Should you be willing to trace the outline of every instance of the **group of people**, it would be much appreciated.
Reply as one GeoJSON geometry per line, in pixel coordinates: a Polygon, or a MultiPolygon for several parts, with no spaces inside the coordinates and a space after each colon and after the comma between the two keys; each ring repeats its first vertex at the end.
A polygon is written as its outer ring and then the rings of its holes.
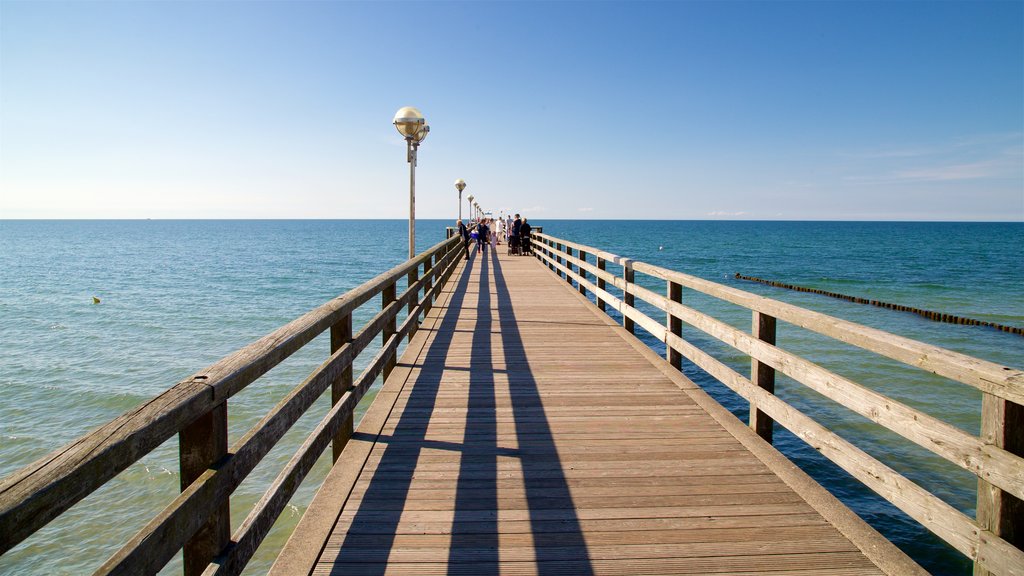
{"type": "Polygon", "coordinates": [[[468,258],[470,254],[470,243],[475,241],[477,253],[483,253],[488,243],[494,251],[503,241],[509,246],[509,254],[526,254],[531,253],[530,235],[531,227],[526,218],[521,218],[518,213],[514,216],[502,217],[496,220],[492,218],[481,218],[476,221],[476,226],[471,229],[460,219],[457,221],[458,231],[463,240],[464,247],[468,258]]]}

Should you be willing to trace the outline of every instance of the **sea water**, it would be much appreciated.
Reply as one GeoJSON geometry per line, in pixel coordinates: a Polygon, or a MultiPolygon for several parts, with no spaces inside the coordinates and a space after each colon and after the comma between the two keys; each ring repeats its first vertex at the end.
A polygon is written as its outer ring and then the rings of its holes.
{"type": "MultiPolygon", "coordinates": [[[[148,400],[175,383],[311,309],[405,260],[406,221],[0,221],[0,476],[4,476],[148,400]]],[[[736,273],[1017,326],[1024,326],[1024,223],[679,222],[661,221],[548,221],[532,218],[546,233],[739,288],[1015,368],[1024,364],[1024,338],[988,328],[941,324],[914,315],[735,280],[736,273]]],[[[80,574],[92,571],[158,512],[179,489],[176,439],[171,439],[0,559],[0,574],[80,574]]],[[[979,426],[980,392],[779,322],[778,344],[842,375],[976,435],[979,426]]],[[[968,515],[974,515],[976,478],[781,376],[777,384],[778,395],[968,515]]],[[[935,574],[968,574],[969,561],[778,426],[775,445],[885,535],[935,574]]],[[[329,354],[329,343],[322,336],[229,401],[230,441],[237,440],[329,354]]],[[[260,465],[232,498],[233,526],[237,526],[327,407],[322,400],[260,465]]],[[[330,465],[323,457],[246,571],[264,574],[330,465]]],[[[685,301],[735,326],[749,331],[750,312],[686,290],[685,301]]],[[[746,403],[692,365],[683,370],[741,419],[746,419],[746,403]]],[[[749,359],[684,324],[684,336],[717,355],[741,373],[749,371],[749,359]]],[[[447,222],[420,220],[417,227],[418,251],[443,240],[447,222]]],[[[356,328],[375,312],[376,301],[355,314],[356,328]]],[[[661,292],[665,284],[637,273],[637,281],[661,292]]],[[[638,335],[661,353],[664,347],[638,329],[638,335]]],[[[665,315],[642,303],[639,307],[656,319],[665,315]]],[[[177,559],[164,572],[180,572],[177,559]]],[[[373,355],[364,353],[357,370],[373,355]]]]}

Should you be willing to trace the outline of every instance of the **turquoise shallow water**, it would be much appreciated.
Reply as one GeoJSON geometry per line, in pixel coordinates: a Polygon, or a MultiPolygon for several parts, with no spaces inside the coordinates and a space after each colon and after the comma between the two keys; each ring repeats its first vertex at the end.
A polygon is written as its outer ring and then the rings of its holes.
{"type": "MultiPolygon", "coordinates": [[[[143,402],[183,378],[305,312],[404,260],[406,222],[400,221],[0,221],[0,475],[7,474],[143,402]]],[[[1024,338],[984,328],[939,324],[912,315],[734,280],[735,272],[1018,326],[1024,325],[1024,225],[948,223],[780,223],[776,222],[530,221],[548,233],[1014,367],[1024,365],[1024,338]]],[[[171,498],[178,488],[176,441],[170,441],[12,552],[0,558],[0,574],[78,574],[91,571],[171,498]]],[[[779,325],[779,344],[842,374],[976,434],[981,397],[970,388],[914,371],[875,355],[826,342],[797,328],[779,325]]],[[[964,512],[974,514],[974,477],[792,383],[780,378],[778,394],[964,512]]],[[[861,487],[790,434],[776,432],[778,447],[933,573],[969,574],[969,563],[889,505],[861,487]]],[[[239,437],[328,354],[328,343],[320,338],[233,399],[229,404],[232,440],[239,437]]],[[[243,486],[231,509],[237,525],[315,421],[305,418],[243,486]]],[[[687,293],[692,304],[748,330],[751,313],[687,293]]],[[[282,543],[315,489],[309,485],[297,496],[269,540],[271,547],[282,543]]],[[[743,419],[746,404],[691,366],[685,372],[743,419]]],[[[688,328],[685,336],[722,356],[740,372],[748,371],[750,361],[688,328]]],[[[421,250],[443,239],[445,221],[419,221],[417,237],[421,250]]],[[[251,564],[249,573],[266,572],[274,553],[264,549],[251,564]]],[[[372,305],[355,318],[357,324],[373,315],[372,305]]],[[[321,479],[327,465],[322,460],[311,480],[321,479]]]]}

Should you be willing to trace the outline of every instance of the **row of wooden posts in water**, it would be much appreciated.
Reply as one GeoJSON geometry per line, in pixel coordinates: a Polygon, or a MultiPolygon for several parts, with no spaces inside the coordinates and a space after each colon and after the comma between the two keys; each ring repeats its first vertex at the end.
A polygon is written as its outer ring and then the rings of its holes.
{"type": "Polygon", "coordinates": [[[897,304],[851,296],[823,290],[794,285],[735,273],[735,278],[759,283],[775,287],[827,296],[860,304],[866,304],[893,310],[913,313],[934,321],[961,325],[982,326],[990,327],[1002,331],[1024,336],[1024,328],[1006,325],[929,310],[897,304]]]}

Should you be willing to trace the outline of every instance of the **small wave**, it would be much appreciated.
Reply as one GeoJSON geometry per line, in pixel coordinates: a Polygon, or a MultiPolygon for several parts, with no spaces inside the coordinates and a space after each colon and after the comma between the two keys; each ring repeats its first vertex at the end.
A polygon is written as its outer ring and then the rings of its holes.
{"type": "Polygon", "coordinates": [[[867,284],[870,283],[862,279],[842,278],[837,278],[822,276],[817,280],[834,284],[855,285],[860,285],[867,284]]]}
{"type": "Polygon", "coordinates": [[[144,465],[144,467],[148,480],[156,480],[158,476],[169,475],[175,475],[172,471],[167,468],[163,466],[156,466],[144,465]]]}
{"type": "Polygon", "coordinates": [[[69,327],[65,325],[60,323],[55,323],[49,326],[50,331],[51,330],[65,330],[69,327]]]}

